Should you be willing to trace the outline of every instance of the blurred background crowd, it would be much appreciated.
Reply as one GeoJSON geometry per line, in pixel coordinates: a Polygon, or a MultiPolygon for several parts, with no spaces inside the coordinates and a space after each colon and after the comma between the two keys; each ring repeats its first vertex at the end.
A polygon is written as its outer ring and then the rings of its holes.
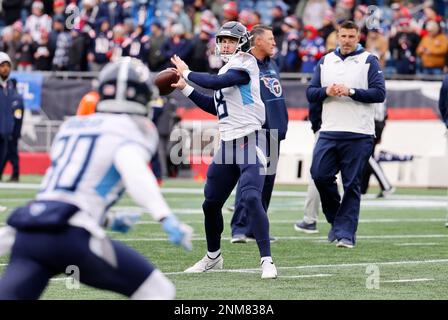
{"type": "Polygon", "coordinates": [[[192,70],[214,72],[220,68],[222,62],[214,56],[214,37],[220,25],[227,21],[238,20],[247,26],[249,30],[256,24],[263,23],[272,26],[277,46],[276,59],[282,72],[311,73],[319,59],[326,53],[336,48],[336,32],[337,24],[347,19],[353,19],[362,29],[361,44],[368,50],[377,55],[386,74],[442,74],[448,63],[448,45],[446,17],[448,13],[448,0],[423,1],[351,0],[334,1],[330,0],[241,0],[237,1],[219,0],[136,0],[132,1],[94,0],[53,0],[39,1],[17,0],[0,0],[0,50],[6,52],[13,60],[13,69],[21,71],[41,70],[46,71],[97,71],[108,62],[123,56],[131,56],[141,59],[153,72],[166,68],[172,55],[177,54],[189,64],[192,70]]]}

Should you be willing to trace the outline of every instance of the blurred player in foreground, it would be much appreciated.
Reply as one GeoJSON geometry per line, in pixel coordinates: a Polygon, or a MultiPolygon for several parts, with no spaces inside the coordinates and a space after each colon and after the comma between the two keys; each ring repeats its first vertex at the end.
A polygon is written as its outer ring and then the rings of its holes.
{"type": "MultiPolygon", "coordinates": [[[[117,241],[109,239],[102,227],[105,223],[108,210],[126,190],[137,204],[150,213],[155,220],[161,223],[171,242],[191,250],[192,229],[178,220],[167,205],[147,164],[157,148],[157,130],[148,117],[148,104],[153,93],[149,71],[140,61],[130,58],[125,58],[104,67],[99,77],[99,89],[100,99],[95,113],[88,116],[72,117],[63,124],[53,142],[51,153],[52,166],[47,170],[36,199],[14,211],[7,220],[8,226],[0,230],[0,255],[11,250],[10,262],[0,281],[0,299],[38,299],[51,278],[71,268],[79,269],[79,281],[90,286],[120,293],[133,299],[174,299],[175,287],[167,277],[140,254],[117,241]]],[[[110,224],[124,223],[129,217],[114,216],[110,224]]]]}

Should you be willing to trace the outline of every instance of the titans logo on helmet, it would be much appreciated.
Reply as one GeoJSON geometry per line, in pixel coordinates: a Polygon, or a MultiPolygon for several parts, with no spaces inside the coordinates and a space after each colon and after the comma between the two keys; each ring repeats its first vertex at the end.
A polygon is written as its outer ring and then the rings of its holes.
{"type": "Polygon", "coordinates": [[[280,83],[278,79],[276,78],[263,77],[260,79],[262,79],[264,84],[269,90],[269,91],[277,97],[280,97],[282,94],[282,88],[280,83]]]}

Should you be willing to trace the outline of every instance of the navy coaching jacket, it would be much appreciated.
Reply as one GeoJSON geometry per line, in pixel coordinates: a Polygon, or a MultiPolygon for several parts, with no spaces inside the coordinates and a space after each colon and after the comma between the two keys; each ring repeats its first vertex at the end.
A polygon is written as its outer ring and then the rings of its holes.
{"type": "Polygon", "coordinates": [[[16,91],[13,87],[9,80],[5,89],[0,86],[0,135],[7,136],[12,135],[14,126],[13,107],[13,103],[16,97],[16,91]]]}
{"type": "Polygon", "coordinates": [[[261,61],[257,60],[258,65],[260,72],[260,83],[261,97],[266,109],[266,119],[263,128],[269,130],[274,129],[278,129],[279,140],[285,139],[288,125],[288,116],[287,109],[280,80],[278,69],[274,61],[268,57],[261,61]]]}

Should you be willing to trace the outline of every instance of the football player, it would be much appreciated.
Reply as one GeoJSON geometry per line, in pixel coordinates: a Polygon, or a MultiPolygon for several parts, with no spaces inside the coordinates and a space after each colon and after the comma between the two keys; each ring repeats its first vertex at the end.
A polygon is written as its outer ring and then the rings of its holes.
{"type": "Polygon", "coordinates": [[[51,166],[47,171],[35,200],[13,211],[7,221],[8,226],[0,231],[9,242],[0,244],[0,253],[4,253],[11,249],[10,261],[0,281],[0,299],[38,299],[51,278],[74,266],[79,270],[80,282],[90,286],[119,293],[134,299],[173,299],[175,295],[174,285],[166,276],[140,254],[119,242],[108,238],[103,228],[109,208],[116,203],[126,190],[137,204],[150,213],[155,220],[161,223],[171,242],[191,249],[192,229],[178,220],[163,198],[152,173],[146,164],[157,149],[158,136],[155,126],[148,118],[148,104],[154,91],[149,71],[141,61],[127,57],[105,66],[99,76],[99,100],[94,115],[72,117],[63,124],[54,140],[51,151],[51,166]]]}
{"type": "Polygon", "coordinates": [[[216,54],[220,56],[226,64],[219,71],[218,75],[203,73],[191,72],[186,64],[176,55],[170,59],[182,77],[173,87],[178,88],[195,103],[205,109],[215,109],[219,120],[218,125],[221,138],[220,147],[207,171],[207,179],[204,192],[205,198],[202,206],[204,211],[207,246],[207,254],[193,266],[185,270],[185,272],[203,272],[223,268],[223,259],[220,249],[220,243],[223,225],[222,207],[239,179],[242,199],[253,222],[254,228],[253,232],[256,239],[261,259],[262,279],[277,278],[277,271],[272,259],[269,236],[269,221],[261,197],[266,171],[266,135],[260,130],[265,121],[265,106],[261,98],[260,90],[259,71],[255,57],[249,53],[250,47],[250,39],[247,28],[238,22],[233,21],[223,24],[216,37],[216,54]],[[203,95],[188,85],[183,78],[202,87],[214,90],[214,97],[203,95]]]}

